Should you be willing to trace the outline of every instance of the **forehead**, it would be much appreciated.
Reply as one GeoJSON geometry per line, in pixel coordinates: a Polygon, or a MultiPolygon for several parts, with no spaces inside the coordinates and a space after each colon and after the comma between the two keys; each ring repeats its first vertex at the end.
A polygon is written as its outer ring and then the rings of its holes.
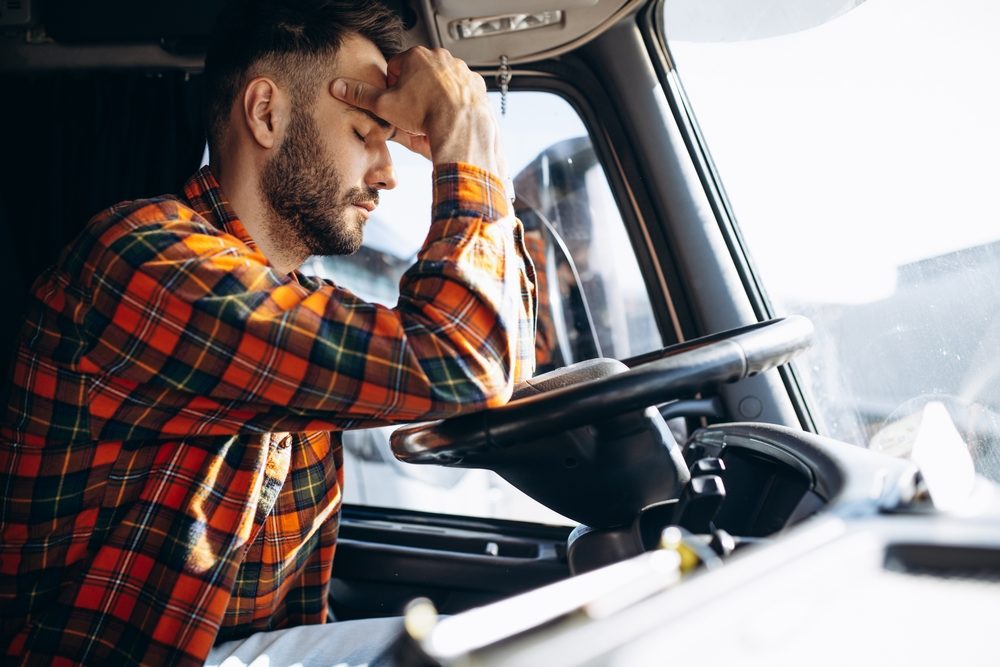
{"type": "Polygon", "coordinates": [[[345,77],[360,80],[380,88],[386,88],[386,78],[387,64],[385,59],[375,44],[368,39],[352,33],[345,38],[332,63],[332,77],[345,77]]]}

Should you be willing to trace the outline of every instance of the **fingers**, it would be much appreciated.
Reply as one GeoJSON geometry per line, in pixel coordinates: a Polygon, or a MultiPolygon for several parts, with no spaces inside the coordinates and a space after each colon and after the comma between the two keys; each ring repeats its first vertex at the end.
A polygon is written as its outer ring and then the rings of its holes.
{"type": "Polygon", "coordinates": [[[400,130],[419,137],[401,137],[399,142],[418,153],[429,156],[435,162],[466,162],[477,165],[495,174],[503,171],[496,154],[499,148],[496,125],[489,107],[485,81],[462,61],[443,49],[429,49],[417,46],[387,60],[386,88],[347,78],[339,78],[331,83],[330,93],[343,102],[367,110],[400,130]]]}
{"type": "MultiPolygon", "coordinates": [[[[381,98],[390,91],[381,89],[361,81],[347,78],[339,78],[331,82],[331,93],[338,99],[348,104],[369,110],[379,116],[381,98]]],[[[398,128],[393,140],[412,151],[430,159],[431,155],[429,143],[425,135],[398,128]]],[[[399,72],[398,66],[394,69],[390,69],[387,76],[387,82],[390,90],[398,80],[399,72]]]]}
{"type": "Polygon", "coordinates": [[[454,117],[472,108],[488,108],[485,82],[482,77],[469,69],[465,62],[456,58],[444,49],[429,49],[417,46],[387,60],[386,85],[385,89],[360,81],[343,78],[332,81],[331,94],[342,101],[368,110],[398,127],[417,134],[432,134],[434,129],[449,127],[454,117]]]}
{"type": "Polygon", "coordinates": [[[345,78],[337,78],[331,84],[331,92],[334,97],[351,105],[369,110],[377,115],[376,109],[381,96],[385,91],[362,81],[345,78]]]}
{"type": "Polygon", "coordinates": [[[414,134],[400,130],[394,136],[392,140],[412,151],[428,159],[432,159],[430,144],[427,137],[421,134],[414,134]]]}
{"type": "Polygon", "coordinates": [[[402,69],[402,59],[397,56],[389,59],[387,63],[387,71],[386,75],[387,81],[387,86],[391,87],[396,85],[399,79],[402,69]]]}

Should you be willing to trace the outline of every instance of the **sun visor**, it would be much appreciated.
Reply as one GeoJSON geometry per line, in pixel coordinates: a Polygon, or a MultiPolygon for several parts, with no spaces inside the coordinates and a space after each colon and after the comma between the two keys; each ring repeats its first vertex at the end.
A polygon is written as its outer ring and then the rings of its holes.
{"type": "Polygon", "coordinates": [[[526,63],[556,56],[594,38],[641,4],[641,0],[512,0],[499,3],[483,0],[424,0],[424,11],[433,11],[432,40],[474,66],[496,65],[505,54],[511,64],[526,63]]]}
{"type": "Polygon", "coordinates": [[[500,13],[505,14],[530,13],[548,10],[562,10],[576,8],[584,8],[596,6],[599,0],[549,0],[542,2],[535,0],[508,0],[499,4],[494,0],[434,0],[433,5],[437,15],[453,19],[474,16],[488,16],[500,13]]]}

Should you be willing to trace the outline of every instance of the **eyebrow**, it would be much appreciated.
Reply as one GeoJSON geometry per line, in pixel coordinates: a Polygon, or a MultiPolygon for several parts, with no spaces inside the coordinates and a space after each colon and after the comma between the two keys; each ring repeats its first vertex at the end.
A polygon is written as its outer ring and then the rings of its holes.
{"type": "Polygon", "coordinates": [[[395,136],[398,129],[394,127],[387,121],[367,110],[359,107],[352,106],[348,106],[349,111],[362,114],[366,116],[376,123],[380,128],[385,129],[393,128],[392,135],[388,138],[390,139],[395,136]]]}

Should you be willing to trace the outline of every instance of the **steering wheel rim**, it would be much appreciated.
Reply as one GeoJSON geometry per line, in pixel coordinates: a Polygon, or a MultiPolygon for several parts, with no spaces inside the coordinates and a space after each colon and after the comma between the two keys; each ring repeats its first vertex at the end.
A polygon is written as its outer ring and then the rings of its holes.
{"type": "Polygon", "coordinates": [[[630,369],[617,374],[510,401],[505,405],[438,421],[401,427],[391,437],[392,451],[399,460],[410,463],[454,465],[470,454],[534,440],[576,427],[603,421],[632,410],[639,410],[717,385],[734,382],[784,364],[810,346],[814,330],[811,322],[803,316],[788,316],[725,331],[664,348],[657,352],[627,360],[630,369]]]}

